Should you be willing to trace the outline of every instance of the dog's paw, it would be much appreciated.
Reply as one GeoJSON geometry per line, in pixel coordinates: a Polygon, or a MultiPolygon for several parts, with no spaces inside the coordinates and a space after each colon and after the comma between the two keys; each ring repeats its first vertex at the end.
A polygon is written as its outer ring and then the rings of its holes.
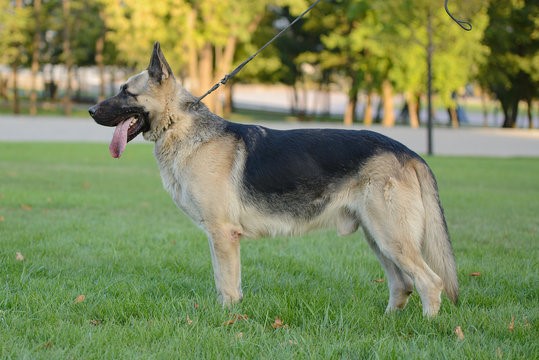
{"type": "Polygon", "coordinates": [[[220,293],[218,297],[219,302],[221,303],[223,307],[230,307],[241,302],[243,298],[243,295],[241,291],[232,293],[220,293]]]}

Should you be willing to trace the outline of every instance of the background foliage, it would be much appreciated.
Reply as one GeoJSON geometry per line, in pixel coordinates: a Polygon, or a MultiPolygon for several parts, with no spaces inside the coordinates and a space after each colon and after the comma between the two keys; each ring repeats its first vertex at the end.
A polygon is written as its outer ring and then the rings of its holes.
{"type": "MultiPolygon", "coordinates": [[[[378,93],[384,106],[382,124],[390,126],[395,122],[392,99],[396,92],[405,95],[411,126],[419,125],[417,113],[426,84],[427,19],[431,19],[433,30],[433,85],[441,103],[455,117],[456,94],[462,94],[467,84],[476,83],[501,102],[505,118],[504,127],[514,127],[520,101],[526,101],[530,120],[533,102],[539,95],[539,4],[533,0],[455,0],[448,3],[456,17],[469,19],[474,26],[471,32],[462,31],[445,13],[442,0],[391,0],[380,2],[364,0],[327,0],[321,2],[310,14],[263,53],[240,74],[239,81],[282,83],[293,88],[292,110],[300,113],[305,110],[301,102],[302,91],[309,87],[328,91],[333,83],[348,94],[349,101],[344,121],[353,122],[359,94],[365,94],[364,122],[372,122],[371,96],[378,93]]],[[[114,0],[0,0],[0,61],[12,69],[14,110],[18,112],[16,74],[19,67],[31,67],[33,76],[42,72],[47,64],[65,64],[69,78],[73,78],[76,68],[91,65],[98,66],[101,79],[100,98],[106,95],[105,74],[106,68],[121,66],[139,70],[145,68],[153,41],[160,41],[176,74],[194,94],[200,95],[307,7],[310,2],[303,0],[252,1],[246,0],[163,0],[114,0]]],[[[224,104],[213,95],[204,100],[213,110],[221,114],[230,111],[231,87],[228,86],[224,104]]],[[[66,107],[74,96],[69,86],[63,90],[66,107]]],[[[7,97],[6,83],[4,78],[1,94],[7,97]]]]}

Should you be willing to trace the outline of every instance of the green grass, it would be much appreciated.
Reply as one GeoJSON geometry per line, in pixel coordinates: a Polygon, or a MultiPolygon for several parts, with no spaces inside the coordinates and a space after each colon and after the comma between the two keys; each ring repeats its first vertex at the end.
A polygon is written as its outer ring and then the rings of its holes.
{"type": "Polygon", "coordinates": [[[437,175],[459,267],[461,302],[456,308],[444,298],[440,315],[432,321],[423,317],[418,296],[414,294],[404,312],[384,316],[388,294],[385,283],[373,281],[385,276],[360,233],[338,238],[333,231],[318,232],[301,237],[242,241],[244,302],[233,309],[222,309],[216,302],[208,245],[203,233],[178,211],[162,187],[150,144],[130,144],[121,160],[110,159],[106,144],[27,144],[0,143],[0,359],[191,359],[200,358],[399,359],[539,359],[539,181],[539,159],[454,158],[439,157],[427,159],[437,175]],[[248,319],[224,325],[235,314],[246,314],[248,319]],[[274,330],[272,325],[278,316],[286,326],[274,330]],[[465,340],[459,340],[453,330],[460,325],[465,340]],[[24,256],[23,262],[16,259],[17,251],[24,256]],[[80,295],[86,295],[83,302],[74,301],[80,295]],[[514,316],[513,330],[508,329],[514,316]],[[481,276],[468,276],[477,271],[481,276]]]}

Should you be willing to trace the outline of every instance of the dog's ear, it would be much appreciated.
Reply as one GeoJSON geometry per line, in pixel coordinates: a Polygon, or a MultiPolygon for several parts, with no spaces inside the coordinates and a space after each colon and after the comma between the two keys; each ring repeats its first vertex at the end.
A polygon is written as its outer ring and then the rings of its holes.
{"type": "Polygon", "coordinates": [[[161,50],[159,42],[155,42],[152,55],[150,61],[148,68],[148,72],[150,77],[155,80],[160,84],[164,81],[170,78],[175,79],[172,71],[161,50]]]}

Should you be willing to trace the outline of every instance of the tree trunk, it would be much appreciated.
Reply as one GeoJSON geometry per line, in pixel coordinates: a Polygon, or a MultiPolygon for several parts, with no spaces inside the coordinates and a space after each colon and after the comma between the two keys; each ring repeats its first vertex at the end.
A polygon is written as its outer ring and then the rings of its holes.
{"type": "Polygon", "coordinates": [[[395,122],[394,108],[393,101],[393,89],[390,81],[386,79],[382,82],[382,86],[383,106],[384,113],[382,121],[382,125],[385,127],[390,127],[394,126],[395,122]]]}
{"type": "Polygon", "coordinates": [[[330,75],[329,71],[323,71],[321,75],[322,75],[322,79],[319,83],[318,93],[315,102],[315,106],[319,111],[319,115],[323,117],[330,117],[331,96],[329,82],[329,75],[330,75]]]}
{"type": "Polygon", "coordinates": [[[233,82],[229,82],[224,88],[224,100],[225,98],[224,105],[224,116],[228,118],[234,110],[233,97],[233,82]]]}
{"type": "MultiPolygon", "coordinates": [[[[12,65],[12,69],[13,91],[13,111],[16,115],[20,113],[20,106],[18,90],[18,68],[19,62],[20,61],[16,60],[15,61],[12,65]]],[[[16,8],[22,8],[23,6],[23,1],[21,0],[17,0],[15,3],[16,8]]]]}
{"type": "Polygon", "coordinates": [[[485,93],[482,89],[481,92],[481,102],[482,106],[483,122],[483,127],[487,127],[488,125],[488,117],[487,98],[485,93]]]}
{"type": "Polygon", "coordinates": [[[18,91],[18,66],[13,64],[12,68],[13,92],[13,110],[14,114],[20,114],[20,105],[18,91]]]}
{"type": "Polygon", "coordinates": [[[459,124],[457,112],[455,107],[453,106],[452,106],[447,109],[450,119],[450,123],[452,128],[458,128],[459,126],[459,124]]]}
{"type": "Polygon", "coordinates": [[[500,99],[502,110],[504,117],[504,121],[502,125],[503,128],[510,128],[511,126],[510,121],[509,110],[509,106],[505,100],[500,99]]]}
{"type": "MultiPolygon", "coordinates": [[[[106,98],[105,90],[106,84],[105,74],[104,55],[105,38],[106,34],[106,30],[103,28],[99,37],[96,42],[96,51],[95,60],[98,67],[99,79],[99,91],[98,100],[101,101],[106,98]]],[[[99,12],[99,16],[104,23],[106,20],[106,12],[102,9],[99,12]]]]}
{"type": "MultiPolygon", "coordinates": [[[[203,47],[200,53],[199,60],[199,73],[200,89],[202,89],[198,95],[203,95],[203,92],[209,90],[211,86],[213,86],[212,80],[214,79],[213,63],[214,59],[213,50],[211,43],[207,42],[203,47]]],[[[204,102],[208,107],[211,111],[215,111],[216,101],[215,97],[215,93],[210,94],[204,100],[204,102]]]]}
{"type": "Polygon", "coordinates": [[[418,94],[416,96],[416,102],[417,106],[416,111],[418,122],[418,124],[421,124],[420,109],[421,111],[421,96],[422,95],[418,94]]]}
{"type": "Polygon", "coordinates": [[[501,104],[504,115],[504,121],[502,127],[505,128],[513,128],[516,126],[516,122],[518,111],[518,100],[508,99],[500,99],[501,104]]]}
{"type": "Polygon", "coordinates": [[[415,128],[419,128],[418,105],[416,96],[412,93],[408,93],[406,99],[408,106],[408,113],[410,125],[410,127],[415,128]]]}
{"type": "Polygon", "coordinates": [[[349,97],[344,116],[344,125],[349,126],[350,126],[354,123],[357,104],[357,96],[350,95],[349,97]]]}
{"type": "Polygon", "coordinates": [[[289,111],[290,115],[295,115],[297,114],[298,102],[298,92],[297,88],[295,84],[293,84],[291,85],[290,86],[291,91],[290,96],[290,109],[289,111]]]}
{"type": "Polygon", "coordinates": [[[511,120],[512,128],[515,128],[517,124],[518,111],[519,107],[519,100],[517,99],[513,101],[512,107],[511,120]]]}
{"type": "MultiPolygon", "coordinates": [[[[197,82],[198,91],[202,94],[219,81],[232,70],[234,58],[237,46],[238,38],[234,36],[229,36],[224,49],[216,49],[215,54],[215,66],[216,68],[214,81],[207,85],[207,89],[200,88],[200,83],[204,84],[204,81],[200,81],[190,80],[197,82]]],[[[224,97],[224,101],[220,101],[218,94],[215,94],[215,102],[216,106],[214,110],[219,115],[227,117],[232,113],[233,109],[233,85],[229,78],[228,81],[223,87],[224,97]]],[[[195,44],[192,40],[188,44],[190,71],[191,74],[198,73],[198,67],[195,44]]],[[[197,14],[195,9],[193,9],[188,20],[188,26],[190,34],[194,34],[197,14]]],[[[247,32],[251,33],[255,31],[262,18],[262,15],[257,15],[247,28],[247,32]]]]}
{"type": "Polygon", "coordinates": [[[532,112],[532,99],[530,98],[526,100],[527,104],[527,111],[528,123],[528,127],[529,129],[533,129],[534,128],[532,112]]]}
{"type": "Polygon", "coordinates": [[[76,77],[77,82],[76,80],[77,85],[75,91],[76,100],[77,99],[81,99],[83,95],[82,94],[85,88],[87,88],[87,83],[85,80],[84,71],[79,67],[74,67],[74,73],[76,77]]]}
{"type": "Polygon", "coordinates": [[[192,9],[188,16],[187,23],[187,33],[186,38],[188,39],[187,44],[188,63],[189,83],[190,84],[189,89],[193,94],[197,95],[201,95],[202,90],[201,89],[199,75],[199,61],[196,47],[195,38],[195,31],[197,15],[197,9],[192,9]]]}
{"type": "Polygon", "coordinates": [[[117,91],[115,82],[116,80],[116,68],[115,66],[111,66],[110,68],[109,66],[109,76],[110,74],[109,83],[109,94],[113,94],[117,91]]]}
{"type": "MultiPolygon", "coordinates": [[[[225,73],[220,70],[223,66],[223,62],[224,52],[223,47],[219,46],[212,46],[214,49],[214,77],[211,82],[211,84],[203,91],[206,91],[216,83],[220,82],[222,78],[221,75],[225,73]]],[[[213,107],[212,111],[219,116],[224,117],[224,105],[222,99],[221,94],[219,90],[215,90],[212,94],[215,98],[213,107]]],[[[221,84],[221,86],[225,86],[221,84]]]]}
{"type": "Polygon", "coordinates": [[[307,120],[308,112],[308,91],[305,84],[303,77],[301,80],[300,78],[301,88],[301,95],[300,99],[301,99],[299,107],[299,113],[300,121],[304,121],[307,120]]]}
{"type": "Polygon", "coordinates": [[[31,115],[37,115],[37,76],[39,68],[39,40],[40,22],[41,0],[34,0],[34,11],[35,25],[32,48],[31,75],[30,107],[29,111],[31,115]]]}
{"type": "Polygon", "coordinates": [[[104,34],[100,34],[102,35],[97,39],[96,44],[96,53],[95,58],[98,69],[99,77],[99,91],[98,100],[101,101],[105,99],[105,74],[104,57],[103,53],[104,49],[104,34]]]}
{"type": "Polygon", "coordinates": [[[356,115],[357,101],[359,90],[359,83],[360,79],[356,72],[350,75],[351,79],[351,83],[350,88],[348,92],[348,101],[345,112],[343,121],[345,126],[351,126],[356,119],[356,115]]]}
{"type": "Polygon", "coordinates": [[[381,116],[383,103],[379,98],[378,104],[377,102],[376,114],[374,118],[374,122],[377,123],[381,123],[381,116]]]}
{"type": "Polygon", "coordinates": [[[7,86],[8,82],[7,79],[4,78],[2,74],[0,74],[0,98],[5,99],[3,100],[8,100],[8,84],[7,86]]]}
{"type": "Polygon", "coordinates": [[[217,76],[221,78],[226,74],[232,70],[232,65],[237,44],[237,38],[234,36],[229,36],[223,52],[218,65],[218,72],[217,76]]]}
{"type": "Polygon", "coordinates": [[[64,113],[66,116],[70,116],[72,112],[72,105],[71,100],[72,90],[71,86],[72,80],[72,74],[73,60],[71,52],[70,39],[71,36],[70,31],[70,13],[69,0],[62,0],[62,8],[64,20],[65,22],[63,32],[63,46],[64,64],[66,68],[67,74],[66,73],[67,81],[63,101],[64,109],[64,113]]]}
{"type": "MultiPolygon", "coordinates": [[[[227,38],[227,42],[224,48],[216,48],[215,53],[216,72],[214,80],[210,86],[213,86],[213,82],[214,83],[220,82],[223,77],[231,71],[234,54],[236,50],[237,38],[233,36],[227,38]]],[[[225,106],[221,100],[218,93],[216,93],[216,103],[215,112],[217,115],[224,116],[225,110],[225,106]]],[[[223,87],[228,87],[228,85],[224,85],[223,87]]]]}
{"type": "Polygon", "coordinates": [[[373,93],[368,91],[366,101],[363,121],[365,126],[371,126],[373,122],[373,112],[372,99],[373,93]]]}

